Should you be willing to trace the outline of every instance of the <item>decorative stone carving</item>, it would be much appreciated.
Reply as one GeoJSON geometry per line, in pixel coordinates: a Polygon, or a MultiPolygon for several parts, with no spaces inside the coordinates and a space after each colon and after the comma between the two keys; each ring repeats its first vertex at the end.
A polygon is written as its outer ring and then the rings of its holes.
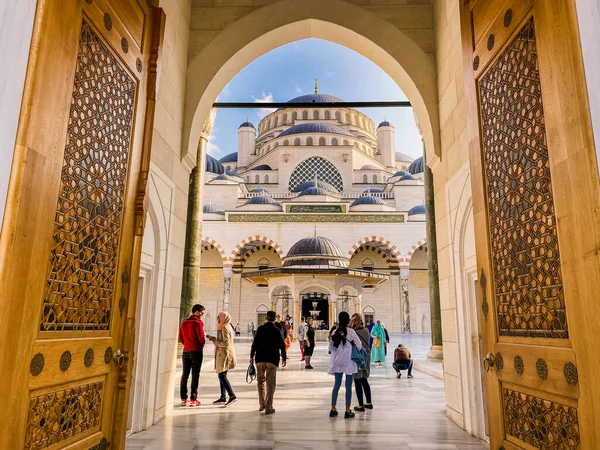
{"type": "Polygon", "coordinates": [[[84,363],[85,367],[89,367],[92,365],[94,358],[94,350],[90,348],[88,348],[84,356],[84,363]]]}
{"type": "Polygon", "coordinates": [[[507,27],[511,25],[513,14],[512,9],[509,8],[505,13],[503,22],[505,27],[507,27]]]}
{"type": "Polygon", "coordinates": [[[495,366],[497,370],[498,371],[502,371],[504,366],[504,364],[503,357],[501,353],[497,353],[495,356],[495,366]]]}
{"type": "Polygon", "coordinates": [[[67,371],[71,364],[72,358],[71,352],[67,350],[61,355],[61,356],[59,365],[62,372],[67,371]]]}
{"type": "Polygon", "coordinates": [[[539,358],[536,363],[536,371],[540,379],[545,380],[547,379],[548,375],[548,368],[547,364],[544,359],[540,358],[539,358]]]}
{"type": "Polygon", "coordinates": [[[518,355],[514,357],[514,368],[515,370],[518,375],[522,375],[524,371],[524,364],[523,360],[521,356],[518,355]]]}
{"type": "Polygon", "coordinates": [[[105,364],[110,364],[111,361],[113,357],[113,351],[111,347],[107,347],[107,348],[104,355],[104,360],[105,364]]]}
{"type": "Polygon", "coordinates": [[[44,358],[43,354],[39,353],[37,353],[32,359],[30,363],[30,372],[33,377],[37,376],[42,372],[44,365],[44,358]]]}
{"type": "Polygon", "coordinates": [[[124,36],[121,40],[121,46],[122,50],[124,53],[128,53],[128,42],[126,38],[124,36]]]}
{"type": "Polygon", "coordinates": [[[563,372],[566,380],[568,384],[572,386],[576,386],[578,383],[578,371],[576,365],[571,362],[566,362],[564,366],[564,368],[563,372]]]}
{"type": "Polygon", "coordinates": [[[349,215],[301,214],[247,214],[229,213],[227,217],[229,222],[308,222],[312,223],[321,222],[342,222],[365,223],[405,223],[404,214],[383,214],[375,215],[371,214],[357,215],[349,215]]]}

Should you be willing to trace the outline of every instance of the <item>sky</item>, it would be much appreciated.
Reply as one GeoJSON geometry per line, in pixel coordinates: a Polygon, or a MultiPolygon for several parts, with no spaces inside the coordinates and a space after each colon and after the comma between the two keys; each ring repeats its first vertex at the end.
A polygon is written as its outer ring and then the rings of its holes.
{"type": "MultiPolygon", "coordinates": [[[[277,48],[261,56],[242,69],[226,86],[218,97],[218,101],[237,102],[285,102],[297,96],[314,93],[314,77],[319,79],[319,93],[332,95],[347,101],[384,101],[408,100],[396,84],[383,70],[366,58],[350,49],[327,41],[312,38],[298,41],[277,48]]],[[[237,130],[240,124],[248,120],[257,127],[260,120],[273,110],[264,108],[251,109],[218,109],[207,152],[217,159],[237,151],[237,130]]],[[[366,108],[360,110],[373,120],[376,126],[386,118],[396,129],[396,150],[416,158],[422,155],[422,144],[415,122],[412,108],[366,108]]]]}

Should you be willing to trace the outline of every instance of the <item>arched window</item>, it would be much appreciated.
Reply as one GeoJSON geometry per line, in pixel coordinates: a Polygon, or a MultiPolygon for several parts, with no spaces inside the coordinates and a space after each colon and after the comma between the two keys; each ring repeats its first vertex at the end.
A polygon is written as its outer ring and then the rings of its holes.
{"type": "Polygon", "coordinates": [[[335,146],[339,145],[338,140],[337,138],[333,138],[331,142],[332,143],[331,145],[335,146]]]}
{"type": "Polygon", "coordinates": [[[292,122],[295,122],[297,119],[297,113],[295,110],[292,114],[292,122]]]}
{"type": "Polygon", "coordinates": [[[343,141],[343,145],[347,145],[345,146],[349,145],[349,141],[345,139],[343,141]]]}
{"type": "Polygon", "coordinates": [[[258,262],[258,270],[264,270],[268,269],[270,265],[270,261],[266,258],[261,258],[258,262]]]}
{"type": "Polygon", "coordinates": [[[260,183],[260,178],[258,174],[255,176],[255,182],[256,184],[260,183]]]}
{"type": "Polygon", "coordinates": [[[301,144],[301,142],[299,138],[296,138],[294,141],[294,145],[296,146],[300,146],[301,144]]]}
{"type": "Polygon", "coordinates": [[[366,148],[365,145],[362,145],[362,151],[365,152],[366,152],[366,148]]]}
{"type": "Polygon", "coordinates": [[[319,144],[320,146],[324,146],[326,145],[326,141],[324,137],[320,137],[322,138],[319,138],[319,144]]]}
{"type": "Polygon", "coordinates": [[[356,125],[356,117],[357,116],[353,115],[351,117],[351,123],[352,125],[356,125]]]}
{"type": "Polygon", "coordinates": [[[326,120],[329,120],[330,118],[330,112],[331,111],[327,110],[326,109],[325,114],[324,116],[326,120]]]}
{"type": "Polygon", "coordinates": [[[247,182],[250,183],[250,177],[249,174],[246,178],[247,182]]]}
{"type": "Polygon", "coordinates": [[[312,137],[308,137],[306,143],[307,146],[311,146],[313,145],[313,141],[312,137]]]}
{"type": "MultiPolygon", "coordinates": [[[[367,325],[374,321],[375,314],[375,310],[372,306],[368,305],[363,310],[364,324],[367,325]]],[[[264,322],[258,322],[262,324],[264,322]]],[[[266,314],[265,312],[265,316],[266,318],[266,314]]]]}
{"type": "Polygon", "coordinates": [[[374,262],[369,258],[367,258],[362,261],[362,266],[363,270],[372,271],[373,271],[374,267],[374,262]]]}
{"type": "Polygon", "coordinates": [[[373,175],[373,182],[374,184],[378,183],[377,176],[378,175],[373,175]]]}
{"type": "Polygon", "coordinates": [[[269,176],[267,175],[265,175],[264,182],[264,183],[268,184],[266,183],[269,183],[269,176]]]}
{"type": "Polygon", "coordinates": [[[314,110],[313,113],[313,119],[317,119],[318,121],[319,117],[319,112],[318,110],[314,110]]]}
{"type": "Polygon", "coordinates": [[[279,143],[277,142],[275,142],[273,148],[275,148],[279,146],[279,143]]]}
{"type": "Polygon", "coordinates": [[[268,147],[267,145],[266,152],[269,152],[271,148],[270,149],[270,144],[268,147]]]}
{"type": "Polygon", "coordinates": [[[362,117],[360,117],[360,127],[363,128],[364,128],[364,121],[362,117]]]}
{"type": "Polygon", "coordinates": [[[308,111],[303,111],[302,115],[302,119],[304,120],[308,120],[308,111]]]}
{"type": "Polygon", "coordinates": [[[368,177],[365,173],[365,175],[363,175],[363,183],[366,183],[364,184],[368,183],[368,177]]]}
{"type": "Polygon", "coordinates": [[[283,125],[287,124],[287,114],[283,114],[282,119],[282,123],[283,125]]]}
{"type": "Polygon", "coordinates": [[[284,140],[283,145],[285,146],[289,146],[289,140],[285,139],[287,140],[284,140]]]}
{"type": "Polygon", "coordinates": [[[349,124],[350,122],[350,117],[348,113],[345,114],[345,119],[344,123],[349,124]]]}
{"type": "Polygon", "coordinates": [[[332,185],[341,192],[343,189],[343,183],[341,175],[337,168],[329,161],[319,156],[314,156],[303,161],[295,168],[290,178],[289,185],[289,189],[292,190],[300,184],[306,181],[314,180],[316,175],[318,179],[326,182],[332,185]]]}
{"type": "Polygon", "coordinates": [[[274,119],[274,125],[277,126],[279,125],[279,121],[280,117],[278,116],[277,115],[274,119]]]}

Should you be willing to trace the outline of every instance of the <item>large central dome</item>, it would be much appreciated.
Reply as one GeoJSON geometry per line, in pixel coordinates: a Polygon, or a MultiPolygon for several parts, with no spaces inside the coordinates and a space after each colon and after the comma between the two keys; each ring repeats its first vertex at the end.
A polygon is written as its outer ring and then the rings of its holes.
{"type": "Polygon", "coordinates": [[[292,267],[299,268],[303,267],[310,268],[347,268],[349,265],[349,260],[344,256],[342,251],[338,245],[330,239],[318,236],[303,238],[294,244],[290,249],[287,255],[283,260],[283,267],[292,267]]]}
{"type": "Polygon", "coordinates": [[[295,134],[310,133],[328,133],[348,136],[353,137],[355,136],[349,131],[337,125],[329,123],[323,122],[310,122],[308,123],[302,123],[289,128],[278,135],[278,137],[282,137],[291,135],[295,134]]]}
{"type": "Polygon", "coordinates": [[[324,94],[308,94],[306,95],[298,96],[288,101],[287,103],[330,103],[343,102],[345,101],[335,96],[324,94]]]}

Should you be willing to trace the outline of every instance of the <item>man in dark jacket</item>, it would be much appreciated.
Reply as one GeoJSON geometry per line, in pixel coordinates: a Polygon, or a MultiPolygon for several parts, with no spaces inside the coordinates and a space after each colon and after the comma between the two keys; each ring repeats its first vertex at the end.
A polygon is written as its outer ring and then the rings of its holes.
{"type": "Polygon", "coordinates": [[[394,353],[394,363],[392,364],[397,373],[397,378],[401,378],[401,370],[405,370],[408,369],[408,378],[413,378],[412,371],[413,365],[413,361],[411,355],[410,350],[403,345],[404,344],[399,344],[394,353]]]}
{"type": "Polygon", "coordinates": [[[282,367],[286,366],[286,350],[284,340],[279,328],[275,326],[276,313],[273,311],[268,311],[266,315],[266,320],[265,324],[258,327],[251,348],[250,365],[256,360],[257,376],[257,385],[259,400],[259,411],[265,410],[265,414],[272,414],[276,411],[273,407],[273,398],[276,387],[276,374],[280,359],[281,353],[282,367]]]}
{"type": "Polygon", "coordinates": [[[204,325],[201,319],[206,309],[201,304],[197,304],[193,306],[191,315],[181,323],[179,331],[179,341],[183,346],[183,352],[182,356],[183,364],[183,370],[180,387],[181,406],[199,406],[200,402],[197,398],[200,371],[203,359],[203,350],[205,343],[204,325]],[[187,386],[190,370],[192,375],[190,400],[188,400],[188,390],[187,386]]]}

